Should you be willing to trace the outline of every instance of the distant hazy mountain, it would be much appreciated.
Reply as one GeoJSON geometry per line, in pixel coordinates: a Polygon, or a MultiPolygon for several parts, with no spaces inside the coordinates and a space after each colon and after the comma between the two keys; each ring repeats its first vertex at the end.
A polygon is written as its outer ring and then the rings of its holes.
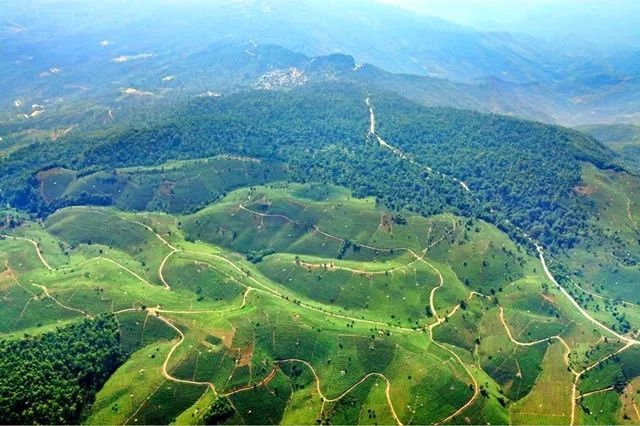
{"type": "Polygon", "coordinates": [[[560,55],[539,40],[507,33],[483,33],[442,20],[408,12],[400,8],[363,0],[346,2],[335,0],[313,0],[301,2],[291,0],[148,2],[96,4],[72,1],[50,2],[42,0],[3,11],[5,18],[5,39],[19,40],[20,45],[47,43],[51,34],[70,37],[88,44],[107,41],[123,51],[141,49],[161,50],[176,47],[196,47],[223,40],[253,40],[262,44],[276,44],[313,56],[334,53],[352,53],[358,62],[372,63],[394,72],[403,72],[465,80],[491,75],[514,81],[527,81],[554,74],[551,69],[541,69],[537,64],[554,64],[560,55]],[[101,24],[89,27],[85,23],[98,16],[101,24]]]}
{"type": "Polygon", "coordinates": [[[266,1],[214,1],[107,3],[41,0],[4,9],[0,41],[0,54],[7,60],[0,63],[0,108],[5,119],[34,114],[33,105],[46,105],[48,109],[65,102],[89,98],[109,103],[126,98],[169,99],[208,92],[219,93],[256,87],[276,90],[280,86],[305,84],[305,79],[336,78],[357,81],[392,90],[427,105],[443,105],[513,115],[565,125],[621,122],[636,123],[640,121],[640,53],[604,58],[570,56],[533,37],[503,33],[481,32],[439,19],[368,1],[340,2],[336,0],[299,2],[288,0],[266,1]],[[300,68],[305,74],[289,78],[289,68],[300,68]],[[348,56],[311,59],[337,53],[348,56]]]}
{"type": "Polygon", "coordinates": [[[415,12],[438,17],[483,31],[501,31],[526,33],[545,40],[572,52],[577,49],[586,54],[593,54],[594,50],[603,55],[610,53],[640,48],[640,27],[637,23],[640,16],[640,3],[636,0],[517,0],[484,0],[480,8],[478,0],[377,0],[383,3],[394,4],[415,12]]]}

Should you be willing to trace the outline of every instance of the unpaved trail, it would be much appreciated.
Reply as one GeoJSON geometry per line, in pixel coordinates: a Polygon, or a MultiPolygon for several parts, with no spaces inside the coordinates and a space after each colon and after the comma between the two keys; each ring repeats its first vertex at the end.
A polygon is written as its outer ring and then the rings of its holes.
{"type": "Polygon", "coordinates": [[[430,306],[431,312],[436,320],[438,325],[441,321],[441,319],[439,316],[435,307],[435,292],[444,285],[444,279],[440,271],[430,263],[421,258],[419,259],[426,264],[436,272],[439,278],[439,285],[431,289],[429,299],[430,306]]]}
{"type": "Polygon", "coordinates": [[[261,217],[267,217],[280,218],[286,220],[291,223],[299,225],[299,223],[288,217],[284,215],[278,214],[270,214],[258,212],[250,209],[246,207],[242,204],[240,204],[237,206],[241,209],[261,217]]]}
{"type": "Polygon", "coordinates": [[[588,396],[600,393],[614,390],[614,387],[612,386],[609,387],[592,391],[582,394],[578,397],[581,399],[588,396]]]}
{"type": "MultiPolygon", "coordinates": [[[[415,251],[407,247],[402,247],[386,248],[374,246],[356,241],[351,241],[360,247],[380,252],[405,251],[411,254],[414,258],[418,260],[424,257],[429,248],[442,241],[451,232],[455,232],[456,227],[455,222],[453,228],[444,235],[437,241],[433,243],[428,247],[422,250],[423,254],[422,256],[418,255],[415,251]]],[[[263,217],[275,217],[284,219],[294,224],[299,224],[299,223],[284,215],[278,214],[268,214],[255,211],[248,208],[245,205],[239,204],[238,208],[253,214],[263,217]]],[[[339,237],[323,231],[314,224],[312,227],[315,231],[326,237],[342,243],[346,240],[339,237]]]]}
{"type": "Polygon", "coordinates": [[[321,230],[314,224],[312,226],[315,231],[328,238],[333,239],[342,243],[343,241],[344,243],[344,239],[338,237],[327,233],[321,230]]]}
{"type": "Polygon", "coordinates": [[[324,268],[330,271],[344,271],[349,272],[356,274],[368,276],[377,275],[382,275],[406,268],[417,262],[419,260],[415,259],[410,262],[406,264],[399,265],[389,269],[381,270],[369,271],[362,269],[358,269],[336,265],[332,262],[318,263],[314,263],[306,262],[302,260],[297,261],[293,261],[293,263],[307,268],[314,269],[319,269],[324,268]]]}
{"type": "Polygon", "coordinates": [[[452,350],[435,340],[433,336],[433,329],[431,326],[429,329],[431,341],[437,346],[451,354],[463,368],[471,379],[473,386],[474,391],[472,397],[462,406],[453,413],[444,419],[435,423],[438,424],[445,423],[454,418],[458,416],[462,413],[475,402],[479,395],[480,391],[479,385],[474,376],[468,367],[463,362],[459,356],[452,350]]]}
{"type": "MultiPolygon", "coordinates": [[[[577,388],[580,378],[585,371],[579,372],[574,370],[570,363],[569,357],[571,349],[564,339],[559,335],[550,336],[550,337],[531,342],[521,342],[514,339],[504,317],[504,311],[501,305],[498,305],[500,312],[500,319],[511,342],[518,346],[526,346],[524,347],[532,346],[547,342],[548,344],[553,339],[557,340],[564,346],[563,362],[567,368],[573,375],[571,396],[570,425],[573,426],[575,422],[576,410],[576,402],[578,398],[577,393],[577,388]]],[[[602,361],[598,361],[594,366],[600,363],[602,361]]]]}
{"type": "Polygon", "coordinates": [[[631,345],[636,345],[640,344],[640,341],[628,337],[620,334],[603,324],[594,318],[579,305],[576,301],[556,280],[549,270],[546,263],[542,246],[537,243],[535,243],[539,256],[541,262],[546,275],[572,304],[585,318],[603,330],[615,336],[622,341],[631,345]]]}
{"type": "MultiPolygon", "coordinates": [[[[544,255],[543,247],[527,234],[523,232],[523,235],[531,241],[535,246],[546,275],[573,305],[581,315],[600,328],[613,335],[624,342],[632,344],[640,344],[640,341],[624,336],[611,329],[594,318],[578,304],[574,298],[560,285],[548,269],[544,255]]],[[[371,130],[375,131],[375,115],[370,98],[366,98],[366,105],[370,108],[371,118],[371,130]]],[[[451,178],[456,182],[460,184],[466,191],[470,192],[469,187],[462,181],[455,178],[451,178]]],[[[401,158],[406,159],[403,153],[401,158]]],[[[396,148],[391,147],[395,153],[396,148]]],[[[441,175],[446,177],[446,175],[442,174],[441,175]]]]}
{"type": "Polygon", "coordinates": [[[103,209],[98,208],[89,206],[72,206],[65,208],[68,210],[78,210],[87,212],[91,212],[109,217],[116,217],[126,222],[132,223],[142,227],[148,231],[153,233],[159,240],[171,250],[176,251],[180,251],[180,249],[175,247],[159,234],[152,228],[144,223],[119,215],[114,212],[113,214],[106,213],[103,209]]]}
{"type": "Polygon", "coordinates": [[[38,257],[40,261],[45,267],[47,269],[50,271],[54,270],[46,260],[43,255],[40,248],[38,243],[35,241],[31,239],[24,237],[22,237],[11,235],[0,234],[0,237],[18,239],[16,240],[21,240],[30,242],[34,247],[36,251],[38,257]]]}
{"type": "Polygon", "coordinates": [[[163,273],[164,267],[169,258],[173,255],[182,251],[182,250],[174,246],[152,228],[144,223],[132,220],[125,218],[119,217],[124,220],[138,225],[143,227],[150,232],[152,232],[155,236],[158,239],[166,246],[172,251],[165,256],[158,269],[158,275],[162,284],[165,290],[171,290],[171,287],[165,279],[163,273]]]}
{"type": "Polygon", "coordinates": [[[171,287],[165,279],[163,274],[163,270],[166,263],[170,257],[174,254],[180,252],[178,251],[171,251],[163,260],[160,265],[159,267],[158,274],[161,281],[163,285],[166,290],[170,290],[172,288],[171,287]]]}
{"type": "MultiPolygon", "coordinates": [[[[151,227],[141,222],[129,219],[121,216],[116,216],[121,219],[128,222],[135,224],[144,228],[148,231],[154,234],[157,239],[159,240],[167,247],[171,250],[166,256],[161,263],[158,269],[158,275],[163,286],[167,290],[171,290],[170,286],[165,279],[163,274],[163,270],[165,265],[168,260],[173,254],[181,252],[182,250],[174,246],[169,242],[162,236],[151,227]]],[[[133,274],[142,280],[146,282],[134,272],[130,271],[133,274]]],[[[121,265],[120,265],[123,268],[129,270],[121,265]]],[[[99,213],[106,214],[101,212],[99,213]]]]}
{"type": "MultiPolygon", "coordinates": [[[[374,325],[378,327],[391,328],[399,330],[414,332],[418,332],[421,330],[391,324],[380,321],[363,319],[326,311],[322,309],[312,306],[304,302],[297,303],[297,305],[301,307],[324,315],[360,323],[374,325]]],[[[220,260],[226,263],[245,277],[260,287],[264,292],[277,297],[283,300],[286,295],[255,279],[253,276],[249,275],[230,260],[222,256],[214,254],[208,253],[185,251],[185,252],[212,257],[220,260]]]]}
{"type": "Polygon", "coordinates": [[[365,101],[365,102],[369,109],[370,113],[370,126],[369,130],[368,135],[375,138],[379,145],[391,151],[398,156],[403,159],[407,158],[405,154],[400,150],[390,145],[385,141],[379,135],[376,131],[376,119],[374,109],[368,96],[365,101]]]}
{"type": "Polygon", "coordinates": [[[366,105],[369,107],[370,115],[370,126],[368,134],[370,136],[374,136],[376,132],[375,131],[375,114],[372,106],[370,102],[370,98],[368,96],[365,100],[366,105]]]}
{"type": "Polygon", "coordinates": [[[556,335],[534,341],[530,342],[521,342],[516,340],[513,336],[505,320],[504,315],[504,310],[501,305],[497,305],[500,312],[499,316],[501,321],[511,342],[518,346],[524,346],[524,347],[537,345],[541,343],[548,342],[553,338],[557,338],[560,336],[556,335]]]}
{"type": "MultiPolygon", "coordinates": [[[[619,354],[624,351],[633,346],[632,342],[627,344],[621,348],[617,351],[610,354],[600,359],[591,365],[585,368],[581,372],[576,372],[570,368],[575,377],[574,378],[572,389],[572,402],[571,419],[570,426],[573,426],[575,423],[575,414],[576,404],[579,399],[585,396],[596,392],[587,393],[579,396],[577,395],[578,393],[577,388],[581,378],[585,373],[591,370],[599,365],[603,362],[619,354]]],[[[566,345],[566,341],[565,343],[564,340],[560,339],[561,342],[566,345]]],[[[566,358],[568,361],[568,354],[566,358]]]]}
{"type": "MultiPolygon", "coordinates": [[[[475,402],[479,395],[480,389],[476,380],[470,369],[466,366],[458,355],[452,350],[434,339],[433,332],[434,328],[442,324],[450,317],[455,314],[460,307],[459,303],[451,312],[443,317],[438,317],[436,313],[432,301],[431,306],[437,321],[428,327],[430,338],[435,345],[451,354],[455,359],[463,368],[472,381],[474,391],[471,398],[462,406],[453,413],[441,421],[434,423],[438,424],[447,422],[463,413],[463,412],[475,402]]],[[[475,291],[471,291],[470,295],[466,300],[468,303],[474,295],[481,297],[489,297],[475,291]]]]}
{"type": "Polygon", "coordinates": [[[323,393],[320,386],[320,379],[315,370],[312,364],[305,360],[294,358],[289,358],[274,361],[278,363],[296,362],[301,363],[308,367],[314,377],[316,384],[316,391],[320,396],[323,402],[323,407],[325,402],[336,402],[343,398],[370,377],[378,377],[386,382],[385,395],[391,413],[398,426],[403,425],[396,412],[391,399],[391,387],[390,382],[384,374],[376,372],[366,374],[366,375],[337,397],[333,398],[329,398],[325,395],[323,393]]]}
{"type": "MultiPolygon", "coordinates": [[[[106,257],[99,256],[97,257],[93,257],[82,262],[77,266],[82,266],[88,263],[96,261],[104,261],[113,264],[127,272],[142,282],[147,285],[155,286],[146,280],[141,276],[132,270],[118,262],[106,257]]],[[[61,270],[69,269],[70,268],[58,269],[61,270]]]]}
{"type": "Polygon", "coordinates": [[[374,137],[380,146],[387,149],[403,160],[407,160],[412,164],[421,166],[431,173],[435,173],[445,179],[449,178],[458,184],[467,192],[471,193],[469,186],[462,180],[455,178],[451,178],[447,175],[443,173],[434,171],[431,167],[418,164],[416,161],[410,158],[401,150],[387,143],[376,131],[376,120],[374,108],[369,97],[366,97],[365,102],[369,109],[370,113],[370,126],[368,136],[374,137]]]}
{"type": "Polygon", "coordinates": [[[259,382],[252,384],[247,385],[222,394],[223,396],[228,397],[233,395],[239,393],[259,387],[267,385],[275,376],[278,368],[274,367],[267,377],[259,382]]]}
{"type": "MultiPolygon", "coordinates": [[[[445,422],[458,415],[474,403],[479,394],[479,386],[473,374],[456,353],[433,339],[433,328],[443,323],[445,319],[438,316],[434,303],[435,290],[444,285],[444,278],[439,270],[429,262],[424,259],[426,252],[421,256],[409,248],[396,248],[393,250],[406,250],[417,260],[425,263],[436,272],[439,278],[439,285],[431,290],[430,297],[430,306],[437,321],[429,326],[431,340],[439,347],[452,355],[467,373],[473,382],[474,392],[471,399],[447,418],[438,423],[445,422]]],[[[332,316],[360,322],[371,323],[378,325],[384,325],[380,322],[351,318],[338,314],[329,313],[302,303],[300,306],[332,316]]],[[[282,215],[269,215],[251,210],[240,204],[240,208],[249,212],[262,216],[273,216],[282,218],[295,223],[292,219],[282,215]]],[[[248,277],[257,284],[271,292],[275,292],[275,295],[282,296],[278,292],[273,290],[259,282],[252,277],[248,277]]],[[[313,228],[326,236],[338,240],[345,241],[333,235],[320,231],[314,224],[313,228]]],[[[226,258],[222,258],[234,268],[244,274],[244,272],[226,258]]],[[[304,363],[311,368],[318,384],[319,380],[312,366],[305,361],[297,360],[304,363]]],[[[360,246],[376,250],[388,250],[382,248],[359,244],[360,246]]],[[[399,328],[405,330],[414,330],[387,324],[383,324],[388,327],[399,328]]],[[[398,424],[402,424],[394,411],[393,413],[394,417],[398,424]]],[[[470,298],[475,294],[485,296],[475,292],[471,292],[470,298]]],[[[388,402],[392,408],[390,396],[388,394],[388,402]]],[[[447,316],[453,315],[457,309],[447,316]]],[[[317,384],[319,394],[322,394],[317,384]]],[[[389,382],[387,382],[389,389],[389,382]]]]}
{"type": "Polygon", "coordinates": [[[622,304],[624,306],[628,306],[637,307],[638,305],[627,301],[625,300],[609,298],[599,294],[595,293],[584,288],[578,284],[573,280],[570,280],[573,285],[581,291],[594,297],[603,300],[607,300],[613,302],[618,302],[622,304]]]}
{"type": "MultiPolygon", "coordinates": [[[[422,250],[422,255],[418,255],[415,251],[407,247],[402,247],[386,248],[374,246],[356,241],[352,242],[360,247],[380,252],[405,251],[412,255],[417,260],[423,260],[428,250],[446,238],[449,233],[455,232],[456,225],[454,220],[452,229],[448,231],[438,240],[434,242],[429,246],[422,250]]],[[[266,214],[252,210],[241,204],[240,203],[239,208],[246,211],[262,217],[276,217],[284,219],[295,224],[299,223],[284,215],[278,214],[266,214]]],[[[323,231],[314,224],[312,227],[315,231],[326,237],[342,243],[346,240],[339,237],[323,231]]],[[[404,266],[407,266],[415,262],[413,260],[404,266]]]]}
{"type": "MultiPolygon", "coordinates": [[[[461,414],[466,409],[474,403],[479,394],[479,386],[474,376],[468,368],[454,351],[435,340],[433,336],[433,329],[442,324],[450,317],[454,315],[460,307],[459,303],[449,314],[444,317],[437,317],[437,321],[428,327],[431,339],[434,344],[450,353],[465,370],[473,382],[474,388],[474,393],[470,400],[452,414],[443,420],[435,424],[446,422],[461,414]]],[[[553,339],[559,340],[565,348],[564,361],[568,369],[573,373],[575,377],[572,393],[572,401],[571,414],[572,423],[575,416],[575,397],[577,389],[577,381],[579,374],[574,371],[570,365],[569,360],[570,349],[567,343],[558,335],[552,336],[532,342],[520,342],[514,339],[504,317],[502,305],[497,305],[500,310],[500,319],[510,340],[515,344],[519,346],[531,346],[547,342],[553,339]]],[[[472,291],[466,301],[469,302],[473,296],[483,297],[492,300],[491,297],[475,291],[472,291]]]]}
{"type": "Polygon", "coordinates": [[[210,382],[201,382],[189,380],[179,379],[168,373],[167,368],[170,359],[175,350],[184,342],[184,336],[183,332],[167,319],[161,316],[155,309],[151,308],[147,310],[149,315],[154,315],[174,330],[179,336],[178,340],[171,348],[162,366],[162,375],[168,380],[178,383],[190,384],[194,385],[207,386],[213,391],[214,395],[218,395],[214,384],[210,382]]]}
{"type": "Polygon", "coordinates": [[[47,287],[39,284],[31,283],[32,285],[41,289],[46,297],[50,299],[55,303],[64,309],[78,313],[88,318],[92,318],[88,313],[79,309],[66,305],[61,302],[56,298],[50,294],[47,287]]]}
{"type": "Polygon", "coordinates": [[[119,217],[122,219],[131,223],[133,223],[143,227],[154,234],[160,241],[170,249],[175,252],[177,252],[181,251],[181,250],[177,248],[170,243],[163,237],[152,228],[149,226],[141,222],[129,219],[123,217],[119,217]]]}
{"type": "MultiPolygon", "coordinates": [[[[574,404],[572,407],[571,424],[575,422],[575,405],[577,390],[577,385],[582,375],[606,360],[630,347],[640,343],[636,340],[619,334],[597,321],[578,305],[576,301],[557,282],[547,267],[542,248],[539,244],[536,244],[540,260],[547,276],[572,303],[577,310],[590,321],[602,329],[614,335],[627,344],[619,350],[601,359],[589,367],[578,373],[569,368],[576,376],[572,392],[574,404]]],[[[474,393],[471,399],[454,413],[439,423],[445,422],[459,415],[477,399],[479,392],[479,387],[472,373],[455,352],[433,339],[433,328],[443,322],[444,318],[439,317],[435,309],[433,298],[434,290],[440,287],[445,282],[438,270],[410,249],[406,249],[416,258],[426,263],[437,271],[441,279],[441,284],[432,290],[430,297],[430,304],[437,322],[429,327],[431,339],[434,344],[452,355],[468,374],[474,384],[474,393]]],[[[180,339],[171,349],[163,365],[163,376],[172,381],[198,385],[207,385],[216,391],[212,383],[183,380],[170,376],[166,370],[170,357],[183,341],[184,337],[183,333],[169,321],[165,318],[160,316],[159,310],[153,310],[157,317],[178,332],[180,339]]],[[[270,294],[282,298],[283,294],[260,282],[237,266],[234,262],[222,256],[207,253],[191,252],[200,255],[211,256],[226,263],[260,287],[254,290],[270,294]]],[[[397,326],[377,321],[365,320],[328,312],[301,302],[300,306],[326,315],[351,321],[410,331],[415,331],[415,329],[397,326]]],[[[568,354],[570,349],[564,340],[559,336],[553,336],[533,342],[519,342],[513,338],[504,318],[503,310],[500,306],[501,312],[500,316],[511,341],[516,345],[529,346],[546,342],[553,338],[558,339],[566,349],[565,361],[568,365],[568,354]]],[[[142,223],[131,221],[144,227],[155,234],[159,240],[173,251],[182,251],[172,245],[150,227],[142,223]]],[[[16,237],[30,242],[35,247],[41,262],[49,270],[53,270],[43,257],[38,245],[35,241],[20,237],[16,237]]],[[[74,308],[68,307],[56,301],[61,306],[71,309],[84,315],[85,313],[74,308]]],[[[50,297],[46,288],[42,288],[46,295],[50,297]]],[[[262,214],[242,207],[240,207],[257,214],[262,214]]],[[[392,409],[390,397],[388,392],[388,400],[392,409]]],[[[394,418],[401,424],[397,417],[394,411],[394,418]]],[[[314,371],[317,381],[317,385],[319,389],[319,381],[314,371]]],[[[243,305],[246,300],[247,291],[243,300],[243,305]]],[[[286,216],[278,215],[289,220],[286,216]]],[[[370,247],[377,250],[381,248],[370,247]]],[[[186,313],[191,311],[182,311],[186,313]]],[[[395,248],[399,250],[403,248],[395,248]]]]}

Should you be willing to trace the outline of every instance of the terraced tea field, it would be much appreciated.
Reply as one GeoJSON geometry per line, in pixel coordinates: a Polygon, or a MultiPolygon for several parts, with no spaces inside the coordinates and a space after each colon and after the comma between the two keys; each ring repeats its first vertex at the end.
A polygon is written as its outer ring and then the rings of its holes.
{"type": "Polygon", "coordinates": [[[213,401],[228,401],[233,410],[222,419],[228,423],[369,423],[373,424],[520,423],[577,424],[634,421],[640,346],[633,336],[623,341],[592,322],[550,280],[537,256],[488,223],[447,214],[428,217],[392,214],[377,206],[374,199],[359,199],[337,186],[278,184],[238,189],[203,209],[188,215],[124,211],[113,208],[73,207],[58,210],[42,223],[28,222],[0,239],[0,329],[5,337],[40,334],[57,326],[112,311],[120,323],[121,345],[129,356],[98,394],[88,414],[87,423],[153,424],[158,423],[201,424],[213,401]]]}

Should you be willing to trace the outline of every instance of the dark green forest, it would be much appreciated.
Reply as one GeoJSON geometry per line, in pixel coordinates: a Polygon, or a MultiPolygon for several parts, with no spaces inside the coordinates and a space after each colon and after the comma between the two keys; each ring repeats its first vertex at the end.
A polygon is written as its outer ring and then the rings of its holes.
{"type": "Polygon", "coordinates": [[[88,319],[36,337],[25,336],[23,339],[0,341],[0,422],[4,424],[76,424],[80,422],[84,407],[93,401],[96,393],[109,377],[124,360],[120,347],[120,334],[116,318],[112,315],[106,315],[93,319],[88,319]]]}
{"type": "Polygon", "coordinates": [[[333,83],[307,86],[290,92],[251,91],[220,98],[199,98],[172,113],[138,126],[127,126],[105,133],[79,133],[55,144],[44,143],[19,150],[0,162],[3,203],[44,216],[59,207],[72,204],[109,204],[110,200],[99,194],[82,194],[76,199],[64,199],[48,205],[38,194],[37,171],[63,166],[84,175],[94,172],[135,165],[159,165],[169,160],[201,158],[222,154],[249,156],[289,166],[289,179],[300,182],[315,181],[329,182],[348,187],[358,196],[374,196],[387,208],[430,214],[446,211],[486,219],[515,236],[514,224],[552,248],[569,248],[586,232],[585,201],[578,198],[573,189],[580,182],[580,161],[590,161],[602,167],[610,167],[611,152],[594,139],[572,130],[507,117],[443,108],[423,107],[394,94],[383,92],[370,93],[358,85],[333,83]],[[364,99],[369,95],[375,107],[379,133],[389,143],[403,150],[413,161],[405,161],[367,137],[370,115],[364,99]],[[452,179],[428,172],[427,167],[465,181],[473,192],[468,193],[452,179]]]}

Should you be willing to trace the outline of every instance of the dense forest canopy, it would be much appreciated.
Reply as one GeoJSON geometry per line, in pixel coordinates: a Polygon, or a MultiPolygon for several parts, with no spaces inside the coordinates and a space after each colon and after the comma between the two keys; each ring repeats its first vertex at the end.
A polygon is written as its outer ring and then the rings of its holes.
{"type": "MultiPolygon", "coordinates": [[[[38,195],[35,172],[59,166],[85,173],[135,165],[157,165],[169,160],[201,158],[222,154],[241,155],[290,164],[291,178],[296,181],[325,181],[347,186],[358,195],[373,195],[390,208],[429,214],[446,211],[481,217],[506,227],[507,219],[551,247],[571,247],[584,230],[585,216],[573,188],[580,182],[580,161],[590,161],[602,167],[610,167],[611,152],[592,138],[571,130],[507,117],[449,109],[423,107],[388,92],[370,92],[358,85],[336,83],[311,85],[289,92],[252,91],[221,98],[200,98],[161,119],[143,125],[126,127],[108,134],[79,134],[54,144],[44,144],[19,150],[2,161],[3,201],[22,209],[45,214],[50,211],[38,195]],[[369,111],[365,103],[367,97],[371,97],[376,113],[379,134],[389,143],[402,149],[413,161],[406,161],[367,138],[369,111]],[[472,188],[472,195],[440,173],[462,179],[472,188]],[[428,167],[439,173],[429,173],[428,167]]],[[[105,200],[89,195],[79,200],[68,200],[67,204],[104,204],[105,200]]]]}
{"type": "Polygon", "coordinates": [[[120,345],[120,334],[115,316],[105,315],[97,318],[66,326],[55,331],[34,337],[26,336],[23,339],[0,341],[0,421],[5,424],[76,424],[80,422],[83,410],[93,399],[96,393],[123,360],[120,345]]]}

